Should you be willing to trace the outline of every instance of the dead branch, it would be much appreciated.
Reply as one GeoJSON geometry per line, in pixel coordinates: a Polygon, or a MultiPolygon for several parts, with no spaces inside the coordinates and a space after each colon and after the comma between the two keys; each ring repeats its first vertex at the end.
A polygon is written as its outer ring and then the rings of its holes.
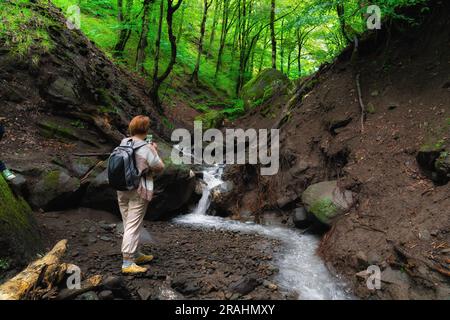
{"type": "Polygon", "coordinates": [[[17,275],[0,286],[0,300],[16,300],[25,299],[28,293],[35,288],[41,283],[45,283],[50,287],[55,283],[60,282],[64,276],[68,265],[60,263],[60,258],[65,254],[67,246],[67,240],[60,240],[54,247],[54,248],[43,257],[33,262],[17,275]]]}

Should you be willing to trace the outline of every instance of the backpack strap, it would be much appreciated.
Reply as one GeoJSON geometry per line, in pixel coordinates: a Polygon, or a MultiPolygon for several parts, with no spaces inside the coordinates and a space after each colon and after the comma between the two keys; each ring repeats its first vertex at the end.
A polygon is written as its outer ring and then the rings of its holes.
{"type": "Polygon", "coordinates": [[[131,138],[126,138],[121,144],[121,146],[131,147],[135,151],[148,144],[146,141],[135,141],[131,138]]]}

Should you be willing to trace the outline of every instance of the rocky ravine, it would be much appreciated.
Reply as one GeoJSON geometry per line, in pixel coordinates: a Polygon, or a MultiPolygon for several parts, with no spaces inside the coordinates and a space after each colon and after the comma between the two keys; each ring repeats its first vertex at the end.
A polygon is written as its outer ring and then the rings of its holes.
{"type": "MultiPolygon", "coordinates": [[[[326,221],[331,227],[324,237],[320,250],[330,269],[344,275],[352,283],[357,295],[363,298],[426,299],[445,299],[449,297],[450,199],[449,166],[450,102],[449,20],[450,6],[447,2],[433,1],[431,12],[425,13],[413,8],[403,12],[423,22],[414,28],[402,21],[393,23],[390,38],[382,31],[367,38],[361,42],[358,59],[351,61],[351,47],[333,63],[322,67],[317,74],[301,81],[290,96],[275,94],[262,105],[254,109],[244,118],[237,121],[234,126],[245,128],[277,127],[281,129],[280,172],[274,177],[260,177],[258,168],[247,166],[229,168],[224,178],[233,182],[235,188],[216,203],[216,210],[222,214],[248,218],[249,212],[257,213],[252,219],[264,220],[266,216],[278,216],[287,222],[302,214],[304,206],[313,213],[328,213],[329,202],[318,203],[312,210],[304,191],[310,186],[322,182],[336,183],[340,192],[351,193],[351,202],[342,203],[345,210],[332,221],[326,221]],[[370,265],[378,265],[382,272],[382,290],[372,291],[367,289],[364,271],[370,265]],[[358,77],[365,106],[365,119],[363,129],[357,86],[358,77]]],[[[326,188],[316,192],[324,195],[332,189],[326,188]]]]}

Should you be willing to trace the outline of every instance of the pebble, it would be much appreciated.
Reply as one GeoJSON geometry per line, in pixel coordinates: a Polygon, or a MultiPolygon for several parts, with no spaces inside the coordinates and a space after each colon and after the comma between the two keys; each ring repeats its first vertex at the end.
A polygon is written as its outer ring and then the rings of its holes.
{"type": "Polygon", "coordinates": [[[141,300],[148,300],[148,298],[149,298],[151,294],[150,290],[149,290],[146,288],[139,288],[137,292],[141,300]]]}
{"type": "Polygon", "coordinates": [[[102,300],[113,300],[114,298],[113,292],[110,290],[103,290],[105,291],[101,291],[98,295],[98,297],[102,300]]]}

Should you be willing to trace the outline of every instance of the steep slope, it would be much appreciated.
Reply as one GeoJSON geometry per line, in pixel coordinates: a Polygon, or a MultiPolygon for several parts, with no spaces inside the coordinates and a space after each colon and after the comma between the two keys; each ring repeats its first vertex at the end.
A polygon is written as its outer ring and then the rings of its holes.
{"type": "Polygon", "coordinates": [[[292,214],[290,210],[302,206],[301,195],[308,186],[321,181],[338,180],[339,185],[353,191],[357,200],[349,212],[338,219],[323,239],[320,252],[326,260],[330,268],[345,276],[353,285],[357,295],[367,298],[448,298],[450,294],[448,249],[450,245],[450,184],[434,179],[436,174],[422,169],[416,160],[419,151],[436,148],[444,159],[450,133],[450,31],[449,24],[450,4],[440,1],[430,1],[430,11],[414,8],[406,10],[405,14],[419,22],[416,28],[401,20],[362,41],[357,59],[352,62],[350,47],[333,64],[323,67],[317,74],[301,83],[296,89],[302,93],[296,99],[273,106],[279,110],[276,117],[264,117],[260,111],[269,106],[263,105],[233,125],[241,128],[260,127],[262,122],[267,127],[280,127],[281,157],[280,173],[272,177],[259,177],[254,167],[230,168],[227,177],[236,183],[235,192],[227,197],[225,212],[239,216],[251,211],[263,218],[265,213],[292,214]],[[364,274],[356,275],[371,265],[381,266],[382,290],[368,290],[364,274]],[[361,123],[361,110],[356,82],[359,77],[366,114],[363,129],[361,123]]]}
{"type": "Polygon", "coordinates": [[[167,143],[173,126],[185,126],[181,123],[174,121],[169,126],[167,119],[156,112],[146,92],[147,88],[144,80],[116,66],[91,42],[79,30],[70,30],[62,13],[47,1],[9,1],[0,3],[0,11],[4,13],[0,35],[0,118],[7,131],[1,143],[1,158],[19,177],[13,182],[15,190],[26,199],[34,210],[62,210],[80,205],[107,210],[117,211],[116,193],[107,185],[106,160],[109,153],[126,134],[128,121],[136,114],[146,114],[151,118],[154,135],[168,168],[158,179],[158,194],[166,189],[173,191],[161,197],[157,196],[148,213],[158,212],[158,217],[183,207],[191,198],[195,181],[188,167],[172,165],[169,157],[171,149],[167,143]]]}

